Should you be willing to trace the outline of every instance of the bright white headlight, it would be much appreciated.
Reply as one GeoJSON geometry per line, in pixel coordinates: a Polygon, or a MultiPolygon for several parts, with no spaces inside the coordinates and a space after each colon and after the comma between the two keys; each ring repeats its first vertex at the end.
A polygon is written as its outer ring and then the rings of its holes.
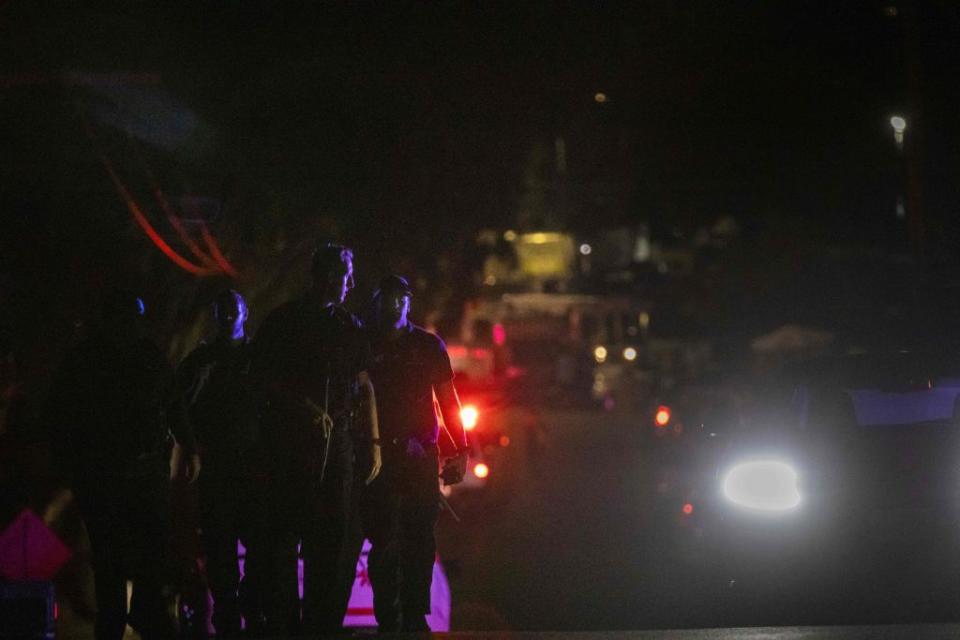
{"type": "Polygon", "coordinates": [[[739,506],[762,511],[788,511],[798,506],[801,498],[797,485],[798,476],[794,468],[784,462],[773,460],[758,460],[739,464],[731,468],[723,478],[722,487],[724,495],[727,499],[739,506]]]}

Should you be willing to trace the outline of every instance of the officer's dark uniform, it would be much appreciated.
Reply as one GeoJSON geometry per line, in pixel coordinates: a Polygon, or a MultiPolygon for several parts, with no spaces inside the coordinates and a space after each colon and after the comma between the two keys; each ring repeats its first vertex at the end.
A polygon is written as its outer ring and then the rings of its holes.
{"type": "Polygon", "coordinates": [[[214,602],[213,623],[218,635],[234,635],[240,632],[241,604],[248,623],[258,616],[258,587],[256,577],[262,527],[257,521],[260,490],[254,481],[257,434],[256,410],[250,382],[250,346],[245,342],[233,346],[227,338],[219,338],[196,348],[181,364],[178,370],[178,381],[188,408],[190,420],[195,430],[203,462],[203,471],[199,478],[200,524],[207,578],[214,602]],[[242,603],[238,596],[239,580],[237,540],[242,539],[247,551],[242,603]]]}
{"type": "Polygon", "coordinates": [[[368,569],[374,592],[375,614],[381,631],[399,630],[401,611],[405,619],[421,621],[430,611],[430,591],[436,548],[434,529],[439,511],[438,458],[437,440],[439,427],[434,404],[433,386],[451,381],[454,376],[445,345],[441,339],[409,323],[400,336],[390,339],[370,332],[372,362],[370,375],[376,389],[383,462],[381,473],[362,494],[360,505],[364,533],[371,542],[368,569]]]}
{"type": "Polygon", "coordinates": [[[341,629],[355,572],[355,559],[349,552],[351,499],[354,463],[354,447],[351,425],[358,398],[357,374],[367,369],[368,350],[357,319],[338,305],[324,306],[308,297],[281,306],[266,319],[254,344],[254,368],[265,395],[261,431],[265,453],[270,462],[269,497],[270,541],[273,548],[276,586],[266,586],[268,625],[273,632],[294,633],[297,629],[297,587],[295,549],[299,539],[304,562],[303,627],[307,632],[327,632],[341,629]],[[330,438],[324,434],[324,414],[329,417],[330,438]]]}
{"type": "Polygon", "coordinates": [[[195,453],[195,442],[175,383],[173,370],[157,346],[143,337],[120,341],[113,335],[100,334],[79,345],[66,359],[53,390],[54,426],[57,430],[60,459],[72,469],[74,492],[84,518],[92,547],[97,603],[96,635],[99,640],[120,640],[127,622],[146,639],[173,637],[172,623],[166,611],[166,586],[168,582],[170,435],[171,431],[187,457],[195,453]],[[129,619],[126,613],[126,580],[133,580],[129,619]]]}

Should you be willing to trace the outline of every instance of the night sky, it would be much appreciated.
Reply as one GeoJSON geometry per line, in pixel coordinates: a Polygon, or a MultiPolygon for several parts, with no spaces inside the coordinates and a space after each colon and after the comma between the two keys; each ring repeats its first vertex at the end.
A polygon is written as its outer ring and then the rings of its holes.
{"type": "Polygon", "coordinates": [[[957,74],[960,10],[952,3],[719,2],[561,3],[330,4],[296,8],[261,2],[203,3],[177,7],[139,3],[97,3],[94,8],[55,3],[7,2],[0,4],[0,135],[7,152],[0,173],[4,221],[2,294],[8,300],[41,307],[58,287],[76,304],[80,291],[118,277],[162,279],[156,294],[208,299],[212,288],[167,264],[134,226],[96,156],[106,151],[138,199],[149,200],[151,179],[171,194],[199,195],[220,203],[211,223],[227,253],[246,273],[276,270],[319,238],[339,238],[357,246],[361,281],[391,269],[422,275],[439,286],[457,287],[478,228],[512,228],[529,197],[530,180],[549,177],[557,137],[566,143],[568,170],[562,182],[563,204],[546,223],[575,231],[646,222],[662,237],[683,236],[723,214],[738,217],[755,243],[780,233],[808,243],[841,242],[906,249],[906,229],[893,215],[901,173],[888,118],[903,113],[921,177],[920,192],[931,260],[953,263],[960,236],[956,222],[958,157],[957,74]],[[452,256],[446,275],[436,260],[446,252],[452,256]]]}

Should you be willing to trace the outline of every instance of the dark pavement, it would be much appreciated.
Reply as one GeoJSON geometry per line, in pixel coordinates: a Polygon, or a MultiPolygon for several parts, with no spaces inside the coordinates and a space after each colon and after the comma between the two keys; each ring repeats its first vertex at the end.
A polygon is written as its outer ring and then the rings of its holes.
{"type": "MultiPolygon", "coordinates": [[[[950,608],[933,610],[917,604],[941,587],[923,583],[916,587],[874,584],[853,584],[854,593],[829,590],[820,583],[804,584],[801,600],[787,586],[790,576],[775,574],[769,588],[762,584],[758,594],[730,589],[730,572],[722,567],[722,559],[680,525],[683,499],[668,492],[684,484],[690,469],[675,452],[651,446],[641,433],[644,426],[629,415],[578,410],[527,409],[506,417],[511,443],[492,464],[491,485],[481,492],[456,492],[451,500],[462,520],[461,524],[444,515],[438,530],[439,548],[452,586],[452,630],[587,631],[957,621],[957,612],[950,608]],[[544,430],[541,444],[528,433],[531,414],[544,430]],[[872,590],[881,594],[876,602],[855,604],[857,595],[872,590]]],[[[912,545],[906,544],[903,553],[911,554],[912,545]]],[[[771,635],[762,637],[820,637],[771,635]]]]}
{"type": "Polygon", "coordinates": [[[449,572],[453,595],[453,629],[606,630],[708,625],[711,612],[695,604],[709,595],[708,579],[699,580],[676,555],[679,549],[669,541],[671,517],[655,500],[661,462],[643,443],[642,426],[628,416],[586,411],[540,411],[537,417],[544,430],[543,447],[535,447],[534,439],[517,430],[528,428],[521,417],[509,419],[511,444],[496,462],[490,486],[481,494],[457,494],[452,501],[464,522],[457,523],[445,516],[439,529],[440,551],[449,572]]]}

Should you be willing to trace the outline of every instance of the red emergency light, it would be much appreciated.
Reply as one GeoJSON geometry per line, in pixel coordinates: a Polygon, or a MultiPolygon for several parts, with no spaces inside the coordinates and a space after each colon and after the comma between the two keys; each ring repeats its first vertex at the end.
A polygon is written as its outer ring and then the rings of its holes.
{"type": "Polygon", "coordinates": [[[463,406],[460,411],[461,420],[465,431],[471,431],[476,427],[478,422],[479,412],[476,406],[469,404],[463,406]]]}
{"type": "Polygon", "coordinates": [[[671,419],[671,412],[670,408],[664,405],[658,406],[658,408],[654,418],[655,424],[659,427],[664,427],[668,425],[671,419]]]}

